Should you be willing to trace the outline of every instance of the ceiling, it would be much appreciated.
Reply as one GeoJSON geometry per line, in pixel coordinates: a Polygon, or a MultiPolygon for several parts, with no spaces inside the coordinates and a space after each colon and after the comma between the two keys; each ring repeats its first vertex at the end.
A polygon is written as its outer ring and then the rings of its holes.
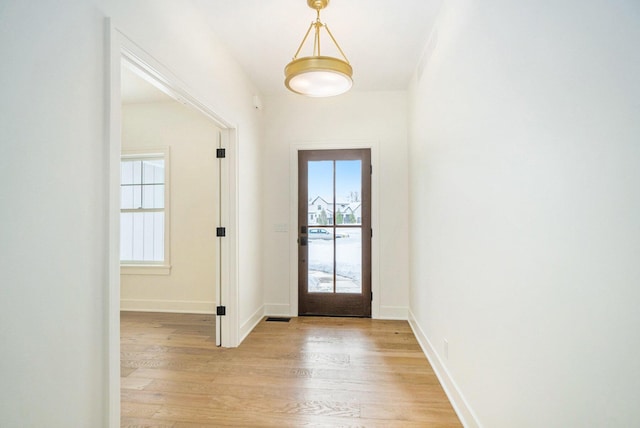
{"type": "MultiPolygon", "coordinates": [[[[354,91],[389,91],[406,89],[431,31],[442,0],[400,0],[396,1],[370,0],[331,0],[329,6],[321,11],[321,20],[327,25],[345,53],[354,70],[354,91]]],[[[284,67],[293,57],[311,22],[315,20],[315,11],[308,7],[306,0],[190,0],[194,7],[238,61],[262,94],[272,94],[285,93],[284,80],[284,67]]],[[[137,73],[135,68],[122,67],[122,94],[124,103],[169,101],[173,99],[147,82],[143,74],[137,73]]],[[[324,42],[323,53],[339,56],[337,52],[327,51],[329,44],[324,42]]],[[[311,44],[307,44],[308,49],[301,52],[300,56],[310,55],[311,44]]]]}
{"type": "MultiPolygon", "coordinates": [[[[321,13],[321,20],[327,24],[354,69],[354,91],[378,91],[406,89],[430,33],[442,0],[331,0],[329,5],[321,13]]],[[[315,20],[315,11],[307,6],[307,0],[190,0],[219,38],[228,48],[263,94],[284,93],[284,67],[291,60],[311,22],[315,20]]],[[[310,50],[305,50],[300,56],[310,55],[310,50]]]]}

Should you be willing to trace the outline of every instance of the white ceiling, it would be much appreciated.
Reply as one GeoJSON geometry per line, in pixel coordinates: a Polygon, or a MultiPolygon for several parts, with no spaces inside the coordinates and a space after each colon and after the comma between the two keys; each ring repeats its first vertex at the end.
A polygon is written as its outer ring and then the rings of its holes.
{"type": "MultiPolygon", "coordinates": [[[[354,90],[364,91],[402,90],[407,88],[409,80],[419,60],[442,0],[331,0],[329,6],[321,12],[321,20],[326,23],[346,55],[354,70],[354,90]]],[[[263,94],[284,93],[284,67],[292,58],[311,22],[315,20],[315,11],[307,6],[307,0],[191,0],[215,33],[240,63],[263,94]]]]}
{"type": "MultiPolygon", "coordinates": [[[[329,6],[321,12],[321,20],[327,24],[346,55],[354,70],[354,91],[406,90],[410,78],[419,60],[442,0],[398,0],[394,1],[372,0],[331,0],[329,6]]],[[[292,58],[311,22],[315,20],[315,11],[308,7],[305,0],[191,0],[194,6],[209,24],[214,32],[240,63],[261,93],[266,94],[284,93],[284,67],[292,58]]],[[[143,75],[135,72],[135,68],[122,67],[122,90],[123,104],[134,103],[168,101],[173,99],[145,80],[143,75]]],[[[325,50],[330,46],[324,46],[322,51],[335,56],[339,53],[325,50]]],[[[309,50],[304,50],[300,55],[310,54],[309,50]]]]}

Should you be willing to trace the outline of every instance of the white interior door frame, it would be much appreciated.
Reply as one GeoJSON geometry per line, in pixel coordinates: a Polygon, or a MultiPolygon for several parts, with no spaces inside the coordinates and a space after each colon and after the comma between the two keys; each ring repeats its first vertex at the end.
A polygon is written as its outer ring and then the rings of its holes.
{"type": "MultiPolygon", "coordinates": [[[[107,57],[105,66],[106,104],[105,150],[108,161],[108,188],[106,192],[108,199],[108,237],[107,283],[105,298],[107,302],[106,343],[108,368],[106,375],[108,418],[105,425],[113,428],[120,427],[120,259],[119,255],[120,223],[120,177],[121,139],[121,65],[123,60],[135,65],[142,77],[147,79],[160,89],[181,103],[195,109],[213,121],[221,131],[221,145],[226,151],[226,157],[220,168],[220,219],[223,224],[213,225],[226,227],[226,238],[219,238],[219,273],[215,286],[217,295],[221,299],[216,304],[226,306],[226,317],[217,317],[217,322],[221,327],[216,329],[218,343],[224,347],[237,347],[239,335],[238,308],[238,238],[237,227],[238,203],[237,126],[226,120],[207,105],[191,94],[186,85],[167,68],[115,26],[111,19],[106,18],[107,57]]],[[[217,136],[212,136],[212,143],[217,145],[217,136]]]]}

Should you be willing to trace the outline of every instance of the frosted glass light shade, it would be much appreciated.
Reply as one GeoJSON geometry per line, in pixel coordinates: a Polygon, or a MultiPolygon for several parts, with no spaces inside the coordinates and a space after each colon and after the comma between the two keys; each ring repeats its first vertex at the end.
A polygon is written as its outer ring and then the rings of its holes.
{"type": "Polygon", "coordinates": [[[326,97],[338,95],[347,92],[352,86],[352,67],[346,62],[336,58],[321,56],[315,56],[311,57],[305,57],[294,60],[285,67],[285,84],[287,88],[294,92],[311,97],[326,97]]]}

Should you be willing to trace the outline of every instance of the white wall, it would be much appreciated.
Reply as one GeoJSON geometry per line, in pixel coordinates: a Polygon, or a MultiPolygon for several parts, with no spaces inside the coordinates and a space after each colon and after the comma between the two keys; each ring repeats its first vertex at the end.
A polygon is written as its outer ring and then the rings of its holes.
{"type": "Polygon", "coordinates": [[[128,310],[215,313],[216,257],[216,238],[215,228],[219,222],[218,183],[219,169],[215,151],[217,146],[219,129],[205,116],[177,102],[141,103],[124,105],[122,111],[122,150],[150,150],[161,148],[169,148],[170,176],[170,271],[168,275],[146,274],[121,274],[121,309],[128,310]]]}
{"type": "Polygon", "coordinates": [[[339,147],[347,147],[359,143],[370,143],[374,145],[373,156],[378,159],[373,180],[379,191],[373,194],[373,204],[380,209],[372,214],[379,230],[374,230],[374,244],[380,249],[371,262],[378,265],[379,277],[374,279],[379,285],[379,290],[374,290],[374,313],[381,317],[406,318],[408,303],[407,211],[408,207],[407,178],[407,150],[406,123],[407,101],[406,92],[352,93],[326,99],[311,99],[295,95],[272,96],[265,99],[265,113],[266,129],[265,136],[262,209],[260,213],[264,232],[263,260],[265,284],[265,307],[268,314],[297,315],[290,305],[291,268],[297,269],[296,231],[291,226],[295,219],[290,218],[291,199],[290,184],[297,181],[297,176],[291,176],[290,154],[294,145],[319,143],[339,147]],[[288,226],[288,233],[278,232],[283,224],[288,226]]]}
{"type": "Polygon", "coordinates": [[[640,417],[637,401],[640,384],[640,312],[637,305],[640,300],[640,194],[636,188],[640,180],[640,49],[640,4],[635,1],[548,1],[522,2],[461,0],[447,2],[437,26],[437,46],[420,81],[416,78],[410,91],[411,279],[410,303],[414,325],[446,382],[469,426],[504,427],[559,427],[636,426],[640,417]],[[444,352],[444,339],[449,342],[448,359],[444,352]]]}
{"type": "Polygon", "coordinates": [[[0,50],[3,60],[0,77],[3,95],[0,99],[0,199],[2,206],[0,210],[0,342],[2,346],[0,400],[0,426],[99,427],[107,424],[107,272],[107,188],[108,172],[105,135],[105,16],[114,16],[115,25],[173,72],[202,101],[239,129],[239,169],[240,291],[241,297],[240,322],[262,303],[261,260],[253,246],[260,247],[259,194],[260,118],[251,105],[255,88],[189,3],[165,1],[83,0],[29,2],[5,0],[0,3],[0,50]]]}

